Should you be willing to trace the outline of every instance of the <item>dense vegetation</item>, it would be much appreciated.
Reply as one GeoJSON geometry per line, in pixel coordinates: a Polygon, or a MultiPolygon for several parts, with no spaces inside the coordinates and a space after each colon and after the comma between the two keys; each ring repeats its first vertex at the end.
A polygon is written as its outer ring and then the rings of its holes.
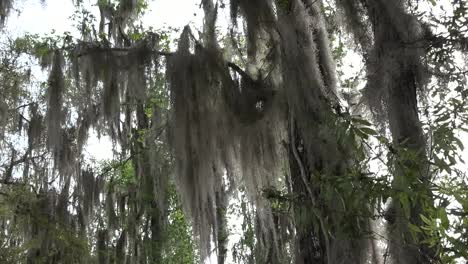
{"type": "MultiPolygon", "coordinates": [[[[77,33],[57,33],[12,37],[2,32],[0,75],[0,263],[194,263],[217,259],[217,263],[402,263],[461,263],[468,260],[468,180],[463,159],[464,141],[467,137],[468,5],[464,0],[254,0],[202,0],[200,6],[204,13],[202,28],[154,29],[141,23],[142,13],[151,13],[149,0],[100,0],[92,4],[78,0],[73,18],[77,33]],[[92,160],[84,150],[94,134],[112,140],[113,160],[92,160]],[[219,24],[219,14],[230,14],[228,25],[219,24]],[[98,9],[101,17],[95,18],[90,9],[98,9]]],[[[0,17],[3,25],[16,4],[10,0],[1,0],[0,17]]]]}

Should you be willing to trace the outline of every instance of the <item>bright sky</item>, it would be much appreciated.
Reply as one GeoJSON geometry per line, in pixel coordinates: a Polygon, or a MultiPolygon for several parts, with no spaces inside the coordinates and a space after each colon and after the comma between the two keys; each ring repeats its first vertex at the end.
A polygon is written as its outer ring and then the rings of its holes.
{"type": "MultiPolygon", "coordinates": [[[[21,13],[12,13],[8,19],[7,27],[9,31],[19,34],[26,32],[33,33],[48,33],[53,29],[59,33],[67,31],[72,31],[72,25],[69,19],[73,14],[75,9],[72,0],[48,0],[43,5],[40,0],[25,0],[21,1],[17,1],[15,6],[21,13]]],[[[200,0],[150,0],[150,9],[144,17],[143,21],[145,25],[160,28],[166,25],[176,28],[181,28],[187,24],[194,23],[199,25],[202,18],[201,13],[198,7],[200,0]]],[[[94,1],[85,0],[86,6],[91,6],[94,1]]],[[[93,13],[98,17],[98,11],[95,7],[93,13]]]]}

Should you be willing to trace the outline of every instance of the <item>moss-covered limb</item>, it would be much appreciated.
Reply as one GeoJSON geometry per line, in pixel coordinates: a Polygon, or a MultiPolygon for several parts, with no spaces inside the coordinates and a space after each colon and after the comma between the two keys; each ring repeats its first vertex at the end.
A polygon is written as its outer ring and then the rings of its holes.
{"type": "MultiPolygon", "coordinates": [[[[293,157],[290,164],[294,173],[293,188],[305,197],[310,197],[312,192],[312,198],[306,203],[299,205],[297,217],[298,229],[307,232],[314,228],[317,239],[316,242],[310,241],[297,244],[304,246],[298,252],[297,259],[304,261],[314,255],[327,263],[337,263],[349,261],[359,263],[365,260],[367,247],[366,239],[354,229],[346,230],[343,224],[344,216],[336,211],[343,211],[346,205],[339,201],[338,197],[331,199],[325,199],[326,193],[326,184],[320,183],[318,177],[330,178],[334,175],[345,176],[353,161],[353,154],[352,144],[343,144],[336,140],[338,130],[343,129],[335,114],[331,102],[334,98],[327,95],[327,83],[333,83],[326,79],[335,74],[331,63],[326,61],[331,59],[329,47],[324,46],[326,41],[319,37],[315,38],[308,28],[313,23],[323,23],[323,17],[317,15],[317,10],[307,11],[302,1],[290,1],[289,10],[280,10],[278,17],[278,25],[281,38],[282,52],[283,81],[286,87],[285,93],[290,110],[290,121],[296,129],[296,135],[290,135],[291,142],[298,142],[298,146],[290,146],[299,149],[300,155],[294,155],[294,151],[290,152],[293,157]],[[318,253],[305,245],[312,242],[318,244],[318,253]],[[317,211],[306,216],[303,212],[309,212],[309,207],[317,211]],[[320,205],[313,203],[313,199],[323,201],[320,205]],[[314,186],[313,190],[309,192],[310,186],[314,186]]],[[[361,228],[368,230],[360,217],[354,216],[347,220],[354,223],[362,223],[361,228]]],[[[322,26],[317,32],[326,30],[322,26]]],[[[363,204],[363,211],[367,205],[363,204]]],[[[297,236],[300,241],[302,236],[297,236]]]]}
{"type": "Polygon", "coordinates": [[[130,42],[125,32],[127,28],[131,25],[138,16],[142,14],[147,7],[147,0],[121,0],[117,1],[109,0],[98,0],[97,3],[100,12],[99,33],[101,35],[106,35],[110,38],[119,46],[124,46],[130,42]]]}
{"type": "MultiPolygon", "coordinates": [[[[181,193],[188,206],[187,210],[193,219],[196,234],[200,237],[201,242],[202,258],[206,257],[209,251],[210,235],[217,223],[214,204],[216,193],[223,192],[224,184],[219,180],[223,178],[223,173],[227,169],[227,175],[235,175],[238,161],[234,160],[240,144],[239,140],[245,140],[249,137],[239,137],[238,124],[243,123],[242,116],[235,115],[240,111],[245,111],[245,118],[260,120],[256,113],[260,110],[249,111],[255,104],[247,108],[242,106],[249,98],[247,93],[243,94],[232,78],[227,64],[222,58],[219,51],[196,45],[195,54],[190,54],[190,33],[187,27],[181,37],[177,54],[169,58],[167,67],[173,107],[172,128],[172,145],[177,163],[179,185],[182,189],[181,193]]],[[[252,142],[246,149],[252,149],[270,139],[253,140],[256,136],[261,137],[252,126],[252,142]]],[[[245,167],[252,165],[252,169],[256,170],[251,160],[245,160],[245,167]]],[[[253,121],[244,125],[250,124],[255,125],[253,121]]],[[[249,76],[247,82],[252,81],[249,76]]],[[[259,178],[253,181],[260,182],[259,178]]],[[[246,90],[253,87],[245,87],[246,90]]],[[[261,155],[258,159],[264,159],[261,155]]]]}
{"type": "Polygon", "coordinates": [[[426,43],[424,32],[421,22],[415,17],[407,13],[403,4],[399,2],[389,2],[373,0],[367,2],[367,9],[373,28],[374,42],[368,67],[371,72],[367,86],[366,97],[376,109],[384,109],[392,136],[395,148],[405,147],[414,155],[401,155],[394,170],[394,188],[401,190],[425,189],[422,195],[414,198],[410,204],[401,195],[393,197],[394,201],[390,209],[394,220],[389,223],[391,251],[392,256],[398,263],[426,263],[436,259],[436,251],[418,242],[425,237],[416,238],[410,235],[409,225],[422,225],[420,214],[424,214],[424,208],[429,206],[433,203],[429,189],[429,167],[426,154],[426,144],[418,111],[417,93],[422,89],[426,82],[422,60],[426,43]],[[408,43],[419,43],[417,46],[408,43]],[[383,94],[380,98],[378,94],[383,94]]]}
{"type": "Polygon", "coordinates": [[[326,90],[325,91],[326,95],[337,103],[339,102],[337,91],[337,76],[335,62],[333,59],[331,49],[331,44],[329,38],[329,33],[326,26],[324,16],[322,10],[324,9],[322,1],[305,0],[304,5],[308,10],[308,12],[311,18],[311,25],[316,43],[318,48],[318,56],[320,68],[326,90]]]}
{"type": "Polygon", "coordinates": [[[357,42],[360,46],[362,50],[363,56],[367,59],[372,46],[372,37],[370,28],[371,26],[369,22],[365,19],[366,13],[365,5],[365,1],[361,0],[360,1],[350,0],[337,0],[336,2],[338,7],[344,14],[344,27],[353,35],[357,42]]]}
{"type": "Polygon", "coordinates": [[[235,26],[237,22],[237,17],[240,13],[246,21],[247,27],[247,53],[250,60],[255,61],[265,43],[263,42],[265,38],[276,38],[274,29],[275,27],[276,20],[272,6],[272,1],[258,1],[236,0],[231,2],[231,18],[235,26]]]}
{"type": "Polygon", "coordinates": [[[61,133],[62,129],[62,125],[64,121],[65,116],[63,110],[63,94],[65,91],[65,84],[63,70],[64,59],[62,53],[59,49],[54,52],[52,68],[49,77],[48,83],[49,85],[47,94],[48,96],[46,120],[47,124],[47,143],[48,149],[54,151],[60,147],[61,143],[60,141],[62,137],[61,133]]]}
{"type": "Polygon", "coordinates": [[[0,2],[0,26],[3,26],[7,17],[8,16],[10,11],[12,7],[12,0],[5,0],[0,2]]]}
{"type": "MultiPolygon", "coordinates": [[[[143,53],[147,52],[152,53],[156,55],[169,56],[173,56],[174,53],[164,51],[160,51],[156,50],[140,45],[134,47],[124,48],[117,48],[102,46],[97,46],[93,43],[82,43],[83,47],[80,47],[80,51],[74,55],[80,57],[90,55],[94,55],[98,53],[110,53],[118,57],[123,57],[129,55],[135,55],[139,53],[143,53]]],[[[124,67],[128,67],[130,65],[123,63],[124,67]]]]}
{"type": "MultiPolygon", "coordinates": [[[[200,74],[205,74],[209,78],[221,82],[221,93],[226,104],[235,116],[243,123],[250,124],[262,118],[272,105],[275,93],[271,84],[263,80],[251,76],[234,63],[225,61],[218,46],[215,44],[208,43],[204,46],[196,41],[196,53],[192,55],[189,51],[190,42],[192,37],[190,29],[186,27],[182,35],[179,44],[179,49],[177,52],[178,57],[171,56],[168,60],[174,61],[186,59],[188,64],[186,67],[196,68],[205,72],[200,74]],[[234,71],[240,80],[231,78],[230,68],[234,71]]],[[[210,22],[212,27],[214,26],[213,22],[210,22]]]]}
{"type": "Polygon", "coordinates": [[[218,45],[216,39],[216,25],[218,10],[218,4],[217,2],[215,6],[212,0],[203,0],[202,3],[203,9],[205,14],[204,25],[204,33],[203,35],[204,39],[204,43],[207,47],[212,48],[216,48],[218,45]]]}
{"type": "Polygon", "coordinates": [[[431,195],[428,191],[429,169],[425,152],[426,144],[419,117],[417,95],[423,88],[426,83],[425,67],[422,62],[425,51],[429,46],[430,37],[429,32],[417,18],[407,13],[405,6],[399,2],[369,1],[362,1],[362,6],[354,1],[339,1],[345,10],[348,21],[353,21],[354,35],[361,45],[365,54],[369,78],[364,98],[381,124],[387,123],[391,131],[395,148],[408,148],[412,154],[408,155],[403,153],[397,154],[397,164],[394,171],[395,177],[394,188],[401,189],[426,188],[425,194],[417,198],[409,205],[405,199],[401,200],[398,195],[389,210],[391,215],[390,228],[393,241],[391,241],[393,257],[403,263],[423,263],[434,257],[435,252],[420,244],[412,238],[409,234],[408,224],[420,225],[422,220],[418,218],[424,207],[431,206],[431,195]],[[364,16],[369,16],[369,25],[365,26],[366,30],[356,26],[361,23],[357,14],[364,16]],[[373,44],[367,41],[370,37],[365,36],[362,31],[372,33],[373,44]],[[351,12],[356,9],[360,12],[351,12]],[[409,217],[409,222],[404,216],[409,217]],[[405,210],[410,214],[407,216],[405,210]]]}
{"type": "Polygon", "coordinates": [[[236,72],[239,76],[240,80],[232,81],[229,74],[226,69],[223,69],[222,75],[224,80],[223,92],[228,105],[230,106],[232,111],[242,122],[247,124],[252,123],[264,117],[265,113],[269,111],[273,104],[275,93],[276,93],[271,84],[263,80],[257,80],[252,77],[233,63],[228,62],[227,66],[236,72]]]}

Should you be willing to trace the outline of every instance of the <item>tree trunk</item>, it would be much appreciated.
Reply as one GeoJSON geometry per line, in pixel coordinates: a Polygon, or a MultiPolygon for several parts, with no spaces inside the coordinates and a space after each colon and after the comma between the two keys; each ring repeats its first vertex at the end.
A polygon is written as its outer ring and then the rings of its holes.
{"type": "Polygon", "coordinates": [[[327,245],[326,242],[321,234],[316,232],[316,230],[320,230],[321,226],[315,226],[312,220],[316,217],[313,213],[313,207],[310,203],[306,185],[301,177],[301,169],[307,170],[306,174],[309,175],[307,167],[302,164],[307,164],[304,155],[297,156],[293,154],[300,148],[304,147],[296,143],[301,141],[297,132],[293,134],[289,131],[289,148],[288,152],[290,168],[291,182],[293,193],[299,197],[294,206],[294,216],[296,229],[295,242],[295,263],[300,264],[315,263],[319,264],[323,263],[327,263],[326,254],[327,245]]]}
{"type": "MultiPolygon", "coordinates": [[[[332,194],[333,198],[329,200],[323,198],[325,194],[321,188],[323,183],[319,178],[330,176],[338,177],[345,176],[351,157],[352,150],[338,142],[336,132],[339,128],[337,118],[332,108],[334,100],[333,90],[335,73],[327,55],[329,48],[324,40],[323,16],[310,17],[316,10],[309,10],[310,6],[299,0],[290,0],[287,5],[278,6],[278,25],[280,38],[283,79],[289,110],[289,122],[290,152],[294,158],[290,165],[294,193],[305,200],[299,202],[295,211],[297,238],[296,258],[298,263],[328,263],[332,264],[347,263],[363,263],[367,240],[360,236],[367,230],[367,222],[363,217],[346,215],[346,208],[342,206],[338,193],[332,194]],[[343,223],[354,223],[347,226],[352,230],[343,230],[343,223]],[[311,24],[318,30],[314,33],[311,29],[311,24]]],[[[317,6],[313,8],[320,8],[320,2],[308,3],[317,6]]]]}
{"type": "MultiPolygon", "coordinates": [[[[425,140],[418,114],[417,95],[417,90],[423,86],[425,81],[421,73],[423,69],[421,61],[425,47],[423,31],[421,24],[416,18],[406,13],[405,8],[402,1],[366,0],[366,5],[374,32],[374,45],[368,65],[369,82],[367,89],[369,93],[383,93],[384,99],[387,105],[387,115],[393,140],[393,145],[396,153],[393,186],[398,194],[394,197],[387,216],[389,226],[391,254],[395,262],[400,264],[421,263],[427,263],[433,261],[435,257],[435,252],[418,242],[425,237],[421,235],[415,240],[408,229],[410,224],[419,226],[423,224],[420,217],[424,207],[433,206],[433,202],[429,188],[429,165],[427,160],[425,140]]],[[[372,98],[379,95],[373,94],[372,98]]]]}

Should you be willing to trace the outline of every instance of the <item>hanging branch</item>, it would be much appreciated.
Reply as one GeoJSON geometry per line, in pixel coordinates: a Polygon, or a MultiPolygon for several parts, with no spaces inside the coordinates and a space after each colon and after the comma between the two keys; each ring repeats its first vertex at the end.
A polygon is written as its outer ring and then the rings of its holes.
{"type": "MultiPolygon", "coordinates": [[[[117,54],[123,56],[128,55],[128,53],[134,52],[138,50],[139,49],[135,47],[125,48],[114,48],[99,46],[95,46],[87,49],[83,52],[81,52],[76,55],[78,57],[86,56],[95,53],[112,53],[117,54]]],[[[160,51],[156,50],[155,51],[151,51],[155,54],[163,56],[172,56],[175,54],[171,52],[160,51]]],[[[89,44],[93,44],[91,43],[86,43],[89,44]]]]}

